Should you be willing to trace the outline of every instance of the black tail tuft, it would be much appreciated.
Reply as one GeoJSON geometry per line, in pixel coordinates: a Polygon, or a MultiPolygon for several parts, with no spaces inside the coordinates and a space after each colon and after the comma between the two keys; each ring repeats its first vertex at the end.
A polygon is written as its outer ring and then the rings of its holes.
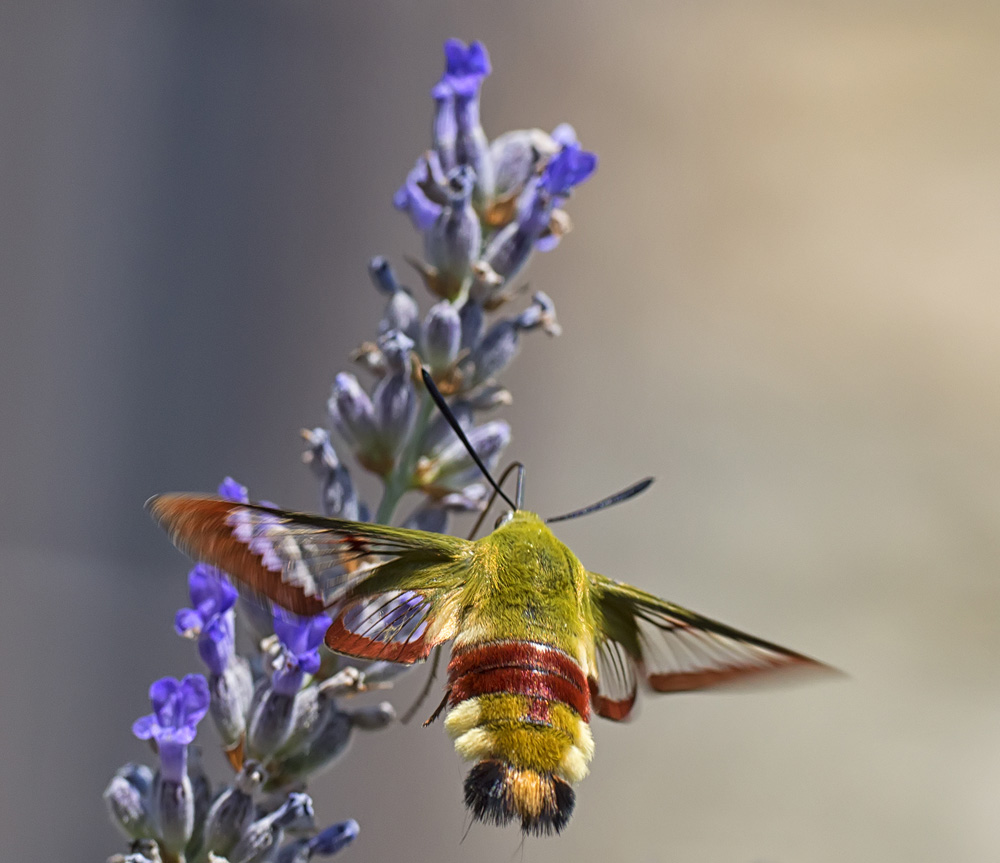
{"type": "Polygon", "coordinates": [[[475,819],[499,826],[507,825],[515,816],[512,797],[507,781],[508,773],[507,767],[499,761],[486,760],[477,763],[470,771],[466,778],[464,786],[465,803],[472,813],[475,819]]]}
{"type": "Polygon", "coordinates": [[[575,793],[569,783],[559,777],[519,768],[494,760],[485,760],[476,764],[470,771],[465,782],[465,802],[475,819],[502,827],[519,818],[523,832],[541,836],[560,832],[568,822],[575,804],[575,793]]]}
{"type": "Polygon", "coordinates": [[[552,833],[559,833],[567,824],[572,814],[575,803],[575,793],[569,783],[558,777],[552,777],[553,795],[553,805],[545,807],[538,817],[529,823],[527,819],[522,821],[522,830],[537,835],[544,835],[552,833]]]}

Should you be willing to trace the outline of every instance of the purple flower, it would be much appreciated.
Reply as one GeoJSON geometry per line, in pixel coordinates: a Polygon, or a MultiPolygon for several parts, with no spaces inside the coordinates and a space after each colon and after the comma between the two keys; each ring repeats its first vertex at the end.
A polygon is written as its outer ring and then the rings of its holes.
{"type": "Polygon", "coordinates": [[[547,164],[542,174],[541,185],[553,198],[564,198],[570,194],[571,189],[587,180],[597,168],[597,158],[594,153],[583,150],[577,141],[573,140],[565,142],[562,148],[547,164]]]}
{"type": "Polygon", "coordinates": [[[199,654],[214,675],[220,675],[225,669],[235,652],[234,619],[232,609],[239,595],[220,570],[205,564],[198,564],[189,572],[189,591],[193,607],[179,610],[175,618],[175,629],[178,634],[187,637],[197,637],[199,654]]]}
{"type": "Polygon", "coordinates": [[[358,837],[360,828],[357,822],[352,819],[331,826],[309,839],[300,839],[285,846],[279,853],[276,863],[305,863],[315,856],[332,856],[338,853],[350,844],[358,837]]]}
{"type": "Polygon", "coordinates": [[[155,739],[159,750],[162,775],[170,780],[180,782],[186,774],[186,748],[196,737],[196,726],[208,710],[210,697],[207,682],[203,675],[186,675],[181,681],[171,677],[162,678],[151,685],[149,693],[154,713],[137,719],[132,728],[133,734],[142,740],[155,739]]]}
{"type": "Polygon", "coordinates": [[[489,56],[481,42],[473,42],[467,47],[460,40],[450,39],[445,44],[446,72],[431,93],[439,101],[435,125],[435,145],[443,166],[448,164],[448,160],[453,159],[456,166],[467,166],[474,173],[474,190],[473,201],[478,210],[484,208],[493,196],[495,181],[495,172],[487,138],[480,121],[480,89],[482,82],[490,72],[489,56]],[[452,155],[448,136],[452,128],[456,131],[452,155]],[[449,90],[453,96],[452,105],[443,100],[442,93],[449,90]],[[450,108],[454,113],[454,120],[445,120],[446,113],[450,108]]]}
{"type": "Polygon", "coordinates": [[[326,856],[330,856],[337,853],[356,839],[359,834],[359,826],[356,820],[350,819],[327,828],[308,841],[311,853],[326,856]]]}
{"type": "Polygon", "coordinates": [[[275,671],[272,682],[275,692],[292,695],[300,689],[305,674],[315,673],[320,667],[319,647],[332,621],[327,615],[322,614],[309,618],[302,618],[288,614],[275,608],[274,621],[274,631],[284,648],[285,658],[283,666],[275,671]]]}
{"type": "Polygon", "coordinates": [[[231,477],[226,477],[223,482],[219,485],[218,490],[219,496],[234,502],[245,503],[249,502],[248,489],[231,477]]]}
{"type": "Polygon", "coordinates": [[[485,47],[481,42],[476,41],[467,46],[460,40],[452,38],[446,41],[444,47],[446,62],[446,70],[439,84],[432,93],[439,90],[441,86],[449,88],[456,96],[467,96],[475,94],[483,81],[491,72],[489,57],[485,47]]]}
{"type": "MultiPolygon", "coordinates": [[[[444,200],[435,188],[438,184],[436,174],[441,173],[437,155],[431,152],[432,164],[424,157],[420,157],[407,176],[405,183],[396,192],[393,197],[393,204],[395,208],[408,214],[414,227],[419,231],[425,232],[434,224],[441,212],[444,200]]],[[[446,180],[440,177],[440,187],[444,186],[446,180]]]]}

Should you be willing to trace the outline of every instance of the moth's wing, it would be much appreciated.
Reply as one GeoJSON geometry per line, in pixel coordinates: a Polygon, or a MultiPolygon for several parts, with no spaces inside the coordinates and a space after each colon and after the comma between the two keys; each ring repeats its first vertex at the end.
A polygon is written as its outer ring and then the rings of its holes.
{"type": "Polygon", "coordinates": [[[353,656],[409,663],[425,658],[434,645],[452,636],[458,615],[458,595],[463,584],[470,543],[462,539],[433,533],[330,518],[210,497],[171,494],[152,498],[146,506],[178,547],[196,559],[221,568],[243,586],[294,613],[308,616],[330,610],[335,617],[326,639],[330,648],[353,656]]]}
{"type": "Polygon", "coordinates": [[[701,690],[739,681],[761,679],[773,673],[794,670],[833,670],[813,659],[702,616],[628,585],[616,582],[594,573],[589,573],[591,602],[596,626],[597,675],[591,681],[592,703],[596,713],[614,720],[626,719],[636,699],[637,681],[641,676],[655,692],[680,692],[701,690]]]}

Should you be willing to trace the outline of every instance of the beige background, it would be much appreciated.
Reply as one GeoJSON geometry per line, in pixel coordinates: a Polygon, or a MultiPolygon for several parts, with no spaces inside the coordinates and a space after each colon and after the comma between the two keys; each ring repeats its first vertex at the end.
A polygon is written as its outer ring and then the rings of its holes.
{"type": "MultiPolygon", "coordinates": [[[[526,277],[555,298],[565,335],[531,338],[510,374],[515,455],[529,464],[528,504],[546,514],[567,510],[650,473],[660,480],[641,500],[559,530],[587,565],[842,667],[851,679],[779,691],[650,699],[629,726],[596,721],[597,756],[566,835],[519,846],[518,834],[475,826],[463,843],[462,768],[441,728],[402,727],[357,740],[350,755],[312,787],[321,820],[357,817],[364,833],[345,861],[667,860],[688,863],[923,863],[1000,860],[1000,446],[1000,302],[1000,23],[993,3],[546,3],[146,2],[78,1],[0,6],[0,240],[4,301],[0,324],[0,534],[5,592],[0,614],[0,833],[6,860],[97,860],[122,847],[103,812],[99,791],[119,763],[148,755],[128,733],[154,677],[197,670],[196,654],[171,633],[172,613],[185,601],[184,564],[140,509],[153,491],[211,488],[228,472],[283,504],[314,507],[316,488],[299,460],[298,428],[321,422],[329,384],[354,344],[372,333],[380,302],[364,275],[368,256],[419,253],[418,238],[388,200],[430,135],[429,88],[439,74],[444,37],[483,38],[495,63],[482,104],[487,133],[569,120],[602,160],[598,174],[571,202],[576,229],[556,252],[535,259],[526,277]]],[[[421,684],[415,674],[401,686],[400,704],[421,684]]]]}

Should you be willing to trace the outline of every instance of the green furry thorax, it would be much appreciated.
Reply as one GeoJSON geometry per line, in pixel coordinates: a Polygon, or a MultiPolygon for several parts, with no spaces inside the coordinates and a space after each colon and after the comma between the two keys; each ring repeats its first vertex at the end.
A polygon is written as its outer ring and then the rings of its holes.
{"type": "Polygon", "coordinates": [[[588,584],[584,568],[572,551],[557,539],[536,514],[518,510],[508,522],[475,543],[466,596],[467,621],[478,628],[485,640],[531,640],[550,644],[576,656],[581,636],[593,625],[589,619],[588,584]]]}

